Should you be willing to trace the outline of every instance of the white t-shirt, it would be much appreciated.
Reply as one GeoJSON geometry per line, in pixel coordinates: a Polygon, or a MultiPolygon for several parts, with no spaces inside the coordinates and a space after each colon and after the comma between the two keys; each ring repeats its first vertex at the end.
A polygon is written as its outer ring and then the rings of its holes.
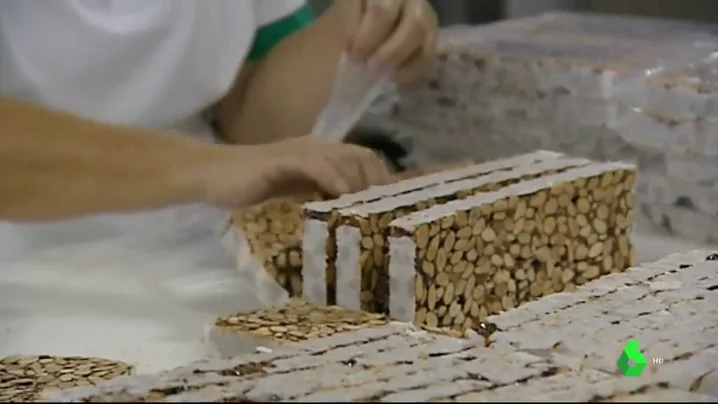
{"type": "MultiPolygon", "coordinates": [[[[46,1],[3,0],[0,4],[0,95],[72,112],[78,115],[107,122],[134,126],[172,129],[191,135],[211,139],[209,128],[200,114],[228,91],[252,44],[256,29],[290,14],[305,4],[303,0],[59,0],[46,1]]],[[[222,213],[194,205],[136,214],[103,215],[49,224],[23,225],[0,223],[0,260],[50,245],[114,237],[130,233],[145,234],[147,229],[179,230],[188,222],[199,221],[207,228],[220,224],[222,213]]]]}

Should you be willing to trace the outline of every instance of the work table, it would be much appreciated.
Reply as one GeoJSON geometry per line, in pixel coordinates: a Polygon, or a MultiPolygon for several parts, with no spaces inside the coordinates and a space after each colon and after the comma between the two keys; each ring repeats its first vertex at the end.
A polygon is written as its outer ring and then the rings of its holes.
{"type": "MultiPolygon", "coordinates": [[[[144,235],[143,239],[113,239],[42,250],[2,265],[2,280],[0,284],[0,355],[21,354],[82,355],[96,356],[125,361],[136,366],[138,374],[171,368],[214,354],[203,344],[205,326],[220,315],[257,308],[250,289],[242,284],[234,267],[234,260],[224,249],[217,234],[204,233],[191,236],[144,235]]],[[[639,262],[652,261],[673,252],[707,247],[659,236],[636,236],[635,240],[639,262]]]]}

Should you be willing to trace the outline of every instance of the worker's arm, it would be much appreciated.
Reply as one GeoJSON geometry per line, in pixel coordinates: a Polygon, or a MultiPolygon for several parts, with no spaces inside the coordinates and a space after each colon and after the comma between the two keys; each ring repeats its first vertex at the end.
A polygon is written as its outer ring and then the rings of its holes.
{"type": "Polygon", "coordinates": [[[312,24],[311,10],[305,5],[267,27],[259,28],[258,35],[265,35],[265,30],[280,30],[270,39],[277,42],[257,44],[265,48],[253,52],[239,74],[232,89],[217,107],[217,122],[225,140],[232,143],[256,144],[308,133],[316,116],[325,103],[335,72],[340,53],[346,42],[346,34],[342,31],[336,9],[332,7],[312,24]]]}
{"type": "Polygon", "coordinates": [[[108,125],[77,118],[70,115],[6,99],[0,99],[0,220],[23,221],[47,220],[100,212],[125,211],[156,208],[172,204],[199,200],[204,194],[193,177],[186,172],[186,168],[201,163],[212,147],[178,136],[172,136],[126,127],[108,125]]]}
{"type": "Polygon", "coordinates": [[[122,212],[144,210],[191,202],[206,202],[229,208],[245,207],[288,191],[305,192],[321,192],[331,195],[358,191],[370,185],[386,183],[389,177],[384,166],[370,151],[355,146],[305,137],[259,146],[232,146],[201,143],[181,136],[99,123],[31,105],[0,98],[0,221],[44,221],[105,212],[122,212]]]}
{"type": "Polygon", "coordinates": [[[431,59],[434,50],[436,30],[436,15],[425,0],[339,0],[312,24],[308,25],[302,14],[308,11],[299,9],[300,14],[291,14],[276,23],[294,25],[295,31],[277,43],[265,57],[247,64],[242,70],[232,89],[217,108],[218,125],[226,140],[235,143],[256,144],[308,133],[321,109],[325,106],[335,75],[340,55],[345,49],[360,62],[378,62],[374,68],[395,72],[401,78],[415,78],[431,59]]]}

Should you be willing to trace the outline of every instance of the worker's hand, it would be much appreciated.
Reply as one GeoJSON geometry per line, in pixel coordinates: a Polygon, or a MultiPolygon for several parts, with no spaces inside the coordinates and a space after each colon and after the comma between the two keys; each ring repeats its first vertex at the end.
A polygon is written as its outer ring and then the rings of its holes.
{"type": "Polygon", "coordinates": [[[408,81],[420,75],[434,56],[438,25],[437,15],[427,0],[341,0],[334,3],[342,17],[349,36],[348,50],[349,56],[358,61],[367,62],[370,67],[393,72],[397,81],[408,81]]]}
{"type": "Polygon", "coordinates": [[[221,146],[221,153],[212,155],[211,162],[202,165],[211,169],[202,169],[207,201],[218,206],[229,208],[238,208],[252,205],[273,197],[319,192],[333,196],[362,190],[372,185],[381,185],[389,182],[391,176],[383,163],[371,150],[357,146],[319,139],[306,136],[264,145],[250,146],[221,146]]]}

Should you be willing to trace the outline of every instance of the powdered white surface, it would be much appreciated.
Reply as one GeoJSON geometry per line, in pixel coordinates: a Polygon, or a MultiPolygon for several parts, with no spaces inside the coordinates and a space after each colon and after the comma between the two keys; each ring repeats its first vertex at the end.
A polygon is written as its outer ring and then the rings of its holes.
{"type": "Polygon", "coordinates": [[[234,260],[223,248],[217,235],[207,232],[191,237],[170,236],[166,234],[146,235],[141,240],[112,239],[45,250],[0,265],[0,356],[8,354],[35,354],[94,355],[124,360],[137,365],[141,373],[174,367],[206,355],[203,344],[204,325],[219,315],[241,309],[252,309],[258,306],[251,289],[242,285],[234,266],[234,260]]]}
{"type": "MultiPolygon", "coordinates": [[[[234,259],[227,254],[220,243],[219,234],[201,233],[193,235],[144,234],[142,240],[112,239],[40,251],[0,266],[0,356],[8,354],[36,354],[93,355],[123,360],[135,364],[142,373],[171,368],[208,355],[203,344],[204,325],[220,314],[256,308],[251,289],[241,283],[234,267],[234,259]]],[[[658,236],[638,236],[636,240],[640,262],[653,261],[670,253],[704,247],[658,236]]]]}

